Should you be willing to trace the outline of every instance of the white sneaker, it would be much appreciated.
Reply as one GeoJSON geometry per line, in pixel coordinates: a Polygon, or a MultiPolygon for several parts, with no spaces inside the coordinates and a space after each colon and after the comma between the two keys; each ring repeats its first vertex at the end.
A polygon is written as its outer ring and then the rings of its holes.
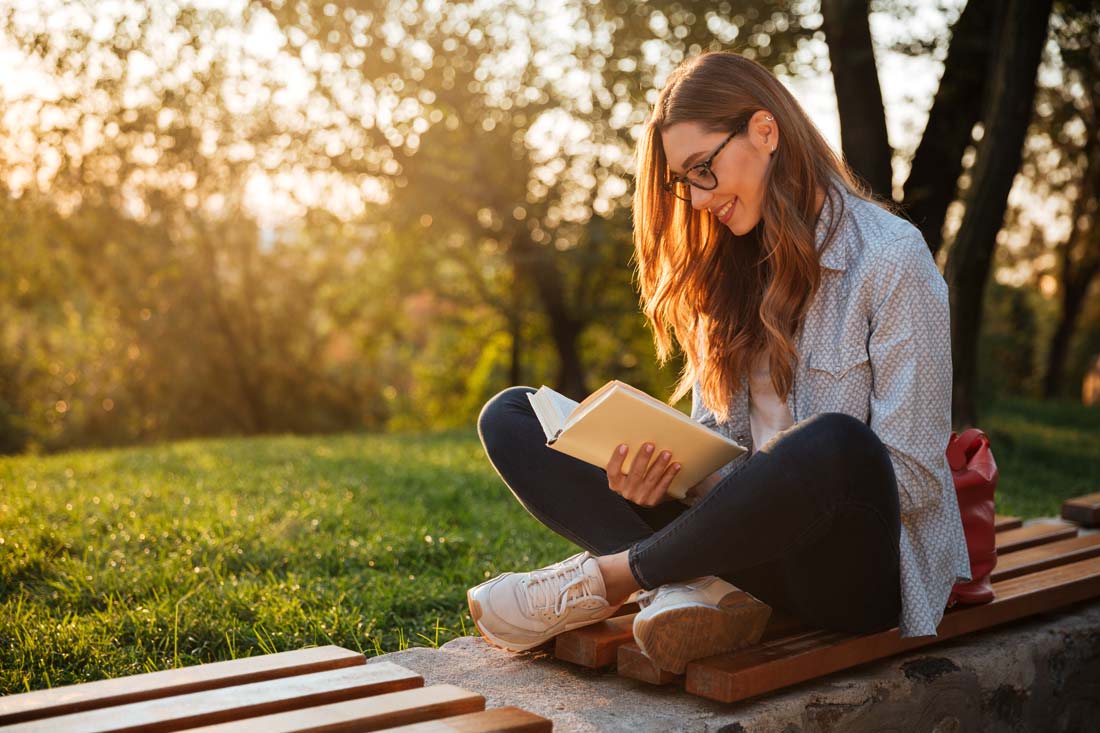
{"type": "Polygon", "coordinates": [[[521,651],[533,648],[566,631],[603,620],[611,616],[622,604],[612,606],[605,598],[606,590],[596,557],[585,551],[556,564],[531,572],[502,574],[468,590],[467,597],[472,619],[483,636],[495,646],[514,651],[521,651]]]}
{"type": "Polygon", "coordinates": [[[641,611],[634,617],[633,628],[635,640],[642,652],[660,668],[679,674],[683,673],[688,662],[699,658],[727,652],[760,641],[772,609],[757,599],[718,577],[708,576],[681,583],[667,584],[643,593],[637,598],[641,611]]]}

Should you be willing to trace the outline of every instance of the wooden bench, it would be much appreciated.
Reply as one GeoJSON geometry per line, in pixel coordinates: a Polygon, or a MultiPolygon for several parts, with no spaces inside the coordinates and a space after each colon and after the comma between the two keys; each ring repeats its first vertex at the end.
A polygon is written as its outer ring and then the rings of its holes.
{"type": "Polygon", "coordinates": [[[896,628],[876,634],[850,635],[803,627],[788,617],[777,616],[771,620],[760,643],[748,648],[691,662],[683,676],[659,669],[640,652],[631,635],[632,613],[557,637],[556,654],[561,659],[593,668],[616,664],[618,674],[654,684],[683,683],[687,692],[723,702],[733,702],[835,672],[1091,598],[1100,597],[1100,534],[1078,536],[1077,525],[1063,522],[1040,523],[1023,527],[1016,517],[996,517],[998,564],[992,577],[996,598],[991,604],[948,609],[935,637],[901,639],[896,628]]]}
{"type": "Polygon", "coordinates": [[[1085,527],[1093,528],[1100,527],[1100,493],[1091,494],[1067,500],[1063,503],[1061,511],[1062,518],[1073,522],[1085,527]]]}
{"type": "Polygon", "coordinates": [[[334,645],[112,679],[0,697],[0,729],[7,733],[103,733],[179,731],[235,731],[245,733],[289,733],[293,731],[398,731],[408,733],[543,732],[553,730],[550,720],[515,707],[486,709],[483,696],[446,683],[425,687],[422,676],[391,662],[366,663],[364,655],[334,645]]]}

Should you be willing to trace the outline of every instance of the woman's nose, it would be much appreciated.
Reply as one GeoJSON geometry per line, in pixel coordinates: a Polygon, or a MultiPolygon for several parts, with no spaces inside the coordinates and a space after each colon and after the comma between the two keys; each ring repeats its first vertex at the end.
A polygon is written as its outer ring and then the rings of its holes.
{"type": "Polygon", "coordinates": [[[693,208],[698,210],[706,207],[713,195],[711,191],[699,188],[695,186],[690,186],[691,198],[691,203],[693,208]]]}

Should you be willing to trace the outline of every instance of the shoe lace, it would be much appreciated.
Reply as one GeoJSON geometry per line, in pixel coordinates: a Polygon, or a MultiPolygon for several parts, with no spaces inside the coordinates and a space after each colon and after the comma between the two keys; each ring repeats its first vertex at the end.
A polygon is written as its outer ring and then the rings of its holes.
{"type": "Polygon", "coordinates": [[[590,576],[583,572],[582,565],[584,558],[552,568],[532,572],[524,585],[523,596],[527,605],[527,613],[531,615],[554,608],[554,614],[560,616],[567,607],[588,596],[594,594],[590,576]],[[580,591],[571,593],[575,588],[580,591]]]}
{"type": "Polygon", "coordinates": [[[659,586],[658,588],[647,590],[640,591],[635,597],[635,601],[642,610],[652,603],[663,586],[659,586]]]}

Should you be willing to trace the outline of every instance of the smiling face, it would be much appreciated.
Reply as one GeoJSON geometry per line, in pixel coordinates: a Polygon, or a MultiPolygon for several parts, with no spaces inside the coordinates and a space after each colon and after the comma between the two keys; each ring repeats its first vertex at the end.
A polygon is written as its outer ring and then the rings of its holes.
{"type": "MultiPolygon", "coordinates": [[[[734,233],[740,236],[749,233],[760,220],[765,191],[764,178],[773,153],[779,142],[777,125],[768,112],[761,110],[753,114],[746,130],[732,138],[712,161],[711,168],[719,183],[714,190],[704,190],[691,185],[691,205],[698,210],[707,210],[734,233]]],[[[672,176],[680,176],[693,165],[706,160],[727,137],[730,131],[708,132],[696,122],[679,122],[661,130],[661,141],[672,176]]]]}

